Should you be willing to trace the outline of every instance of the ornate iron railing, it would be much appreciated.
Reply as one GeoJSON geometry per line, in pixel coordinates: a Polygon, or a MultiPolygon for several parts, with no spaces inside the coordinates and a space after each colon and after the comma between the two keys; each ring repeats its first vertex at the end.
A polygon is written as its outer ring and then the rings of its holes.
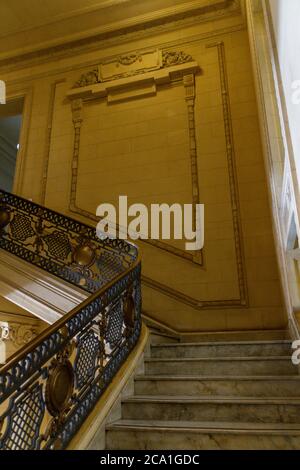
{"type": "Polygon", "coordinates": [[[95,405],[138,340],[141,328],[141,265],[137,247],[123,240],[99,239],[94,228],[0,190],[0,248],[50,273],[84,289],[90,294],[86,301],[64,316],[11,358],[0,370],[0,450],[63,449],[67,446],[95,405]]]}

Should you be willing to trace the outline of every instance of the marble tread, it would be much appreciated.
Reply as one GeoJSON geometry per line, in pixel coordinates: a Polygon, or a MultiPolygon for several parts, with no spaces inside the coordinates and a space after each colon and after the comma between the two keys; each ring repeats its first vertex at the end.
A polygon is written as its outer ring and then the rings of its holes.
{"type": "Polygon", "coordinates": [[[283,356],[290,355],[292,350],[291,347],[292,343],[287,340],[283,340],[279,341],[258,341],[252,342],[248,341],[242,342],[222,342],[214,343],[210,342],[196,343],[177,343],[170,345],[170,343],[153,344],[151,347],[151,358],[186,358],[191,357],[195,358],[216,357],[232,357],[236,356],[240,357],[253,356],[265,356],[269,355],[276,356],[283,356]]]}
{"type": "Polygon", "coordinates": [[[296,375],[298,372],[297,368],[292,364],[290,356],[273,356],[267,357],[258,356],[256,357],[238,357],[204,358],[149,358],[145,359],[145,370],[146,374],[164,375],[169,374],[175,375],[184,373],[187,375],[221,375],[234,375],[238,376],[255,374],[258,375],[296,375]]]}
{"type": "Polygon", "coordinates": [[[285,424],[252,423],[208,422],[141,421],[121,420],[107,427],[107,448],[111,450],[133,449],[160,450],[167,450],[171,449],[178,450],[265,450],[270,449],[295,450],[300,448],[300,425],[285,424]]]}
{"type": "Polygon", "coordinates": [[[261,397],[271,396],[276,397],[300,397],[300,376],[296,375],[288,376],[242,376],[238,377],[234,376],[198,376],[146,375],[135,377],[135,393],[141,395],[174,395],[197,396],[208,395],[222,396],[261,397]]]}
{"type": "Polygon", "coordinates": [[[122,419],[107,426],[107,430],[113,429],[117,427],[120,428],[139,428],[146,429],[154,427],[163,430],[174,430],[178,429],[186,431],[203,430],[207,431],[211,430],[216,431],[234,431],[257,433],[264,432],[275,433],[280,433],[281,431],[290,432],[296,432],[300,434],[300,424],[269,423],[225,422],[209,421],[211,422],[198,422],[182,421],[174,423],[173,421],[151,420],[144,421],[142,420],[126,420],[122,419]]]}
{"type": "Polygon", "coordinates": [[[166,450],[170,449],[187,450],[192,449],[207,450],[222,449],[259,450],[278,449],[285,450],[300,449],[300,375],[291,360],[291,341],[280,339],[261,341],[256,340],[176,343],[159,342],[151,345],[150,356],[144,359],[144,374],[135,377],[133,395],[122,399],[121,405],[121,418],[106,427],[106,447],[110,450],[139,449],[166,450]]]}
{"type": "Polygon", "coordinates": [[[229,397],[185,397],[175,396],[171,397],[165,396],[133,396],[122,401],[122,417],[125,419],[140,419],[147,420],[151,419],[174,420],[178,421],[182,420],[197,421],[204,420],[231,421],[239,421],[242,419],[246,422],[293,423],[300,423],[300,398],[251,398],[229,397]]]}

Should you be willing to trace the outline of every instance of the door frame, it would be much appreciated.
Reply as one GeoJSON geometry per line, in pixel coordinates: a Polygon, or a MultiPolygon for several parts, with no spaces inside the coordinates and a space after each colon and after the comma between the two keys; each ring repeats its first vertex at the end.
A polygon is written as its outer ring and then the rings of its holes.
{"type": "Polygon", "coordinates": [[[22,196],[23,183],[26,158],[28,141],[28,137],[30,126],[31,117],[32,109],[32,103],[33,91],[32,87],[21,88],[15,89],[12,87],[7,87],[7,93],[6,102],[21,100],[23,100],[22,120],[21,125],[19,141],[19,149],[17,154],[14,178],[13,185],[13,193],[22,196]]]}

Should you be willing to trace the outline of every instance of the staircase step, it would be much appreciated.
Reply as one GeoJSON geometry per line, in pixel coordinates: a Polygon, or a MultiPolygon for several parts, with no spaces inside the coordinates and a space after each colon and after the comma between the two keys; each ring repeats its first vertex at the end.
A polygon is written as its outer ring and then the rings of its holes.
{"type": "Polygon", "coordinates": [[[256,357],[224,358],[170,359],[163,359],[155,358],[145,359],[145,370],[146,374],[155,375],[183,375],[204,375],[208,376],[215,375],[247,376],[252,375],[296,375],[298,372],[297,368],[292,363],[290,356],[282,356],[274,357],[256,357]]]}
{"type": "Polygon", "coordinates": [[[135,394],[142,395],[195,396],[199,397],[205,395],[223,396],[260,397],[300,397],[300,376],[295,375],[282,377],[274,376],[264,376],[238,377],[222,376],[218,377],[200,376],[143,376],[135,377],[135,394]]]}
{"type": "Polygon", "coordinates": [[[277,424],[216,422],[153,421],[131,420],[121,420],[108,426],[106,436],[107,450],[123,450],[127,449],[146,450],[219,450],[298,450],[300,446],[300,425],[286,424],[277,424]]]}
{"type": "Polygon", "coordinates": [[[151,356],[154,358],[187,358],[224,357],[279,356],[287,356],[292,354],[291,343],[290,341],[263,341],[259,342],[240,342],[198,343],[156,344],[151,346],[151,356]]]}
{"type": "Polygon", "coordinates": [[[216,449],[233,450],[276,450],[298,450],[300,446],[300,378],[297,367],[291,363],[291,342],[283,337],[231,337],[227,342],[220,334],[218,341],[212,342],[210,338],[200,342],[169,342],[169,338],[151,345],[151,357],[144,360],[145,374],[135,378],[135,395],[122,399],[122,419],[108,426],[106,436],[107,450],[139,449],[144,450],[212,450],[216,449]]]}
{"type": "Polygon", "coordinates": [[[151,335],[151,345],[162,344],[166,345],[171,344],[176,344],[179,342],[179,338],[174,336],[170,335],[157,331],[150,329],[151,335]]]}
{"type": "Polygon", "coordinates": [[[220,397],[205,397],[197,398],[193,397],[141,396],[136,396],[125,399],[122,403],[122,419],[177,421],[209,421],[216,420],[220,422],[230,421],[231,422],[250,422],[273,423],[287,423],[300,424],[300,399],[292,398],[288,399],[284,398],[252,398],[220,397]]]}
{"type": "Polygon", "coordinates": [[[227,331],[215,332],[191,333],[185,333],[181,335],[182,342],[190,343],[201,342],[212,342],[253,341],[267,341],[282,340],[286,340],[290,339],[290,333],[286,330],[253,330],[251,331],[227,331]]]}

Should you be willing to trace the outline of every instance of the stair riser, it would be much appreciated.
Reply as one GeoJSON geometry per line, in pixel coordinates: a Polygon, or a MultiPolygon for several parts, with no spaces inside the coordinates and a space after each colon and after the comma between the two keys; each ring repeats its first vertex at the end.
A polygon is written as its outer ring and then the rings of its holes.
{"type": "Polygon", "coordinates": [[[229,434],[225,432],[194,432],[180,431],[170,432],[165,430],[161,431],[154,430],[148,431],[141,429],[133,430],[126,429],[122,430],[109,430],[107,433],[107,450],[123,450],[127,449],[144,450],[195,450],[193,449],[202,450],[269,450],[298,450],[300,447],[300,435],[272,435],[264,434],[254,435],[246,432],[233,434],[229,434]]]}
{"type": "Polygon", "coordinates": [[[207,396],[214,395],[221,396],[262,397],[300,397],[300,382],[277,380],[279,381],[242,381],[236,380],[232,381],[214,380],[198,380],[192,381],[180,380],[176,381],[170,380],[157,380],[141,381],[137,380],[135,383],[135,393],[138,395],[150,395],[189,396],[207,396]]]}
{"type": "Polygon", "coordinates": [[[160,343],[166,344],[164,343],[176,344],[178,343],[178,339],[170,337],[170,336],[161,335],[158,333],[151,333],[151,344],[162,344],[160,343]]]}
{"type": "Polygon", "coordinates": [[[274,330],[270,331],[263,330],[265,331],[252,331],[228,332],[192,334],[185,334],[181,337],[181,341],[185,343],[198,343],[217,342],[235,342],[248,341],[252,342],[259,341],[275,341],[290,340],[289,332],[282,330],[274,330]]]}
{"type": "Polygon", "coordinates": [[[122,418],[131,420],[180,421],[214,421],[223,422],[227,421],[232,422],[244,422],[277,423],[296,424],[300,423],[300,405],[290,405],[282,404],[278,405],[272,404],[245,404],[221,403],[217,404],[207,403],[195,403],[191,404],[175,403],[155,403],[143,402],[141,403],[136,402],[132,403],[122,403],[122,418]]]}
{"type": "Polygon", "coordinates": [[[148,375],[188,375],[223,376],[221,375],[241,376],[258,375],[256,376],[269,375],[292,375],[297,374],[297,370],[289,360],[257,361],[219,361],[183,361],[179,363],[170,361],[170,362],[151,361],[149,362],[145,362],[145,370],[148,375]]]}
{"type": "Polygon", "coordinates": [[[154,358],[183,358],[228,357],[274,356],[291,356],[292,353],[289,345],[274,344],[272,345],[219,345],[203,346],[199,345],[195,346],[164,346],[152,347],[151,352],[151,356],[154,358]]]}

